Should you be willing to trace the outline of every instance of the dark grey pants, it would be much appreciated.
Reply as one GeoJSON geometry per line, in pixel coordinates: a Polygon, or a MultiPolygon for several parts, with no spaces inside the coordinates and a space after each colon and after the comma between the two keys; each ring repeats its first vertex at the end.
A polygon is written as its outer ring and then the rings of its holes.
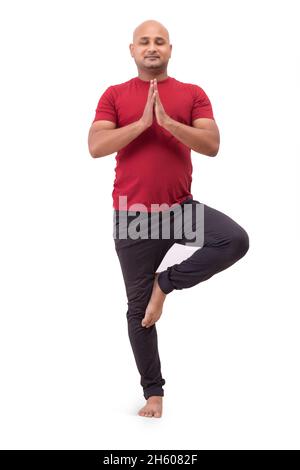
{"type": "MultiPolygon", "coordinates": [[[[163,235],[162,229],[162,212],[157,215],[160,232],[158,238],[151,238],[152,232],[149,213],[144,214],[144,218],[149,220],[148,238],[142,237],[136,238],[124,237],[124,225],[122,221],[122,231],[120,227],[121,216],[123,217],[124,211],[113,210],[115,248],[119,259],[126,290],[128,310],[126,314],[128,322],[128,333],[136,364],[141,378],[140,383],[143,388],[143,394],[146,399],[153,395],[164,396],[163,386],[166,380],[162,377],[158,345],[156,325],[146,328],[141,325],[147,305],[151,297],[155,273],[167,252],[174,243],[188,245],[197,241],[196,235],[191,239],[191,229],[196,234],[202,232],[203,237],[197,237],[202,240],[197,250],[187,259],[166,269],[159,274],[158,281],[160,288],[167,294],[173,291],[191,287],[208,279],[217,273],[229,267],[245,255],[249,248],[249,238],[247,233],[239,224],[223,213],[196,200],[189,198],[177,206],[182,209],[185,204],[191,205],[192,220],[188,228],[182,216],[180,224],[175,223],[179,217],[170,210],[170,236],[163,235]],[[197,205],[202,206],[202,220],[200,224],[196,209],[197,205]],[[181,222],[181,234],[178,230],[181,222]]],[[[127,220],[126,227],[142,214],[127,212],[126,216],[127,220]]]]}

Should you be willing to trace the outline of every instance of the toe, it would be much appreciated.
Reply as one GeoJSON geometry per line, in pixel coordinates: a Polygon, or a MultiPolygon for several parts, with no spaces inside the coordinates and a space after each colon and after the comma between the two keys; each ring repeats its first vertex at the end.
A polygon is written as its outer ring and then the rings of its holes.
{"type": "Polygon", "coordinates": [[[149,314],[146,314],[143,319],[141,324],[143,325],[141,326],[145,326],[144,327],[149,325],[151,321],[151,318],[149,314]]]}
{"type": "Polygon", "coordinates": [[[145,408],[141,408],[143,409],[140,409],[139,414],[141,416],[145,416],[146,412],[145,408]]]}

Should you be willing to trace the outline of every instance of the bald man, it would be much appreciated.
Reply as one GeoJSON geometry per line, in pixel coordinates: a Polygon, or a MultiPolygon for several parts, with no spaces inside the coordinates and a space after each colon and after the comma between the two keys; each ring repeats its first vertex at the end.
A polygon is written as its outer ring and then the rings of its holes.
{"type": "MultiPolygon", "coordinates": [[[[165,299],[174,290],[189,288],[202,282],[230,266],[244,256],[250,246],[247,232],[229,216],[193,198],[191,191],[192,172],[191,151],[211,157],[217,156],[221,137],[214,117],[211,103],[205,91],[198,85],[182,82],[167,75],[167,68],[172,49],[167,29],[160,23],[154,20],[148,20],[137,26],[133,33],[133,41],[129,46],[131,55],[136,64],[139,75],[125,82],[108,87],[99,99],[94,120],[91,126],[88,139],[89,151],[92,157],[97,158],[117,152],[113,196],[114,241],[122,272],[128,301],[127,317],[129,338],[140,377],[146,404],[137,412],[140,416],[161,418],[165,380],[162,375],[158,348],[156,324],[161,315],[165,299]],[[164,220],[168,220],[169,234],[163,233],[164,220]]],[[[120,383],[120,392],[124,385],[120,383]]]]}

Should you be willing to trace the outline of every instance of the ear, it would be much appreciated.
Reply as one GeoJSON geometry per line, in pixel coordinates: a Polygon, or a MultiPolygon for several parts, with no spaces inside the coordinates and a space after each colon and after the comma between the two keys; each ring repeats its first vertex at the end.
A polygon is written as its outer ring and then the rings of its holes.
{"type": "Polygon", "coordinates": [[[131,44],[133,43],[129,44],[130,53],[133,58],[133,44],[131,44]]]}

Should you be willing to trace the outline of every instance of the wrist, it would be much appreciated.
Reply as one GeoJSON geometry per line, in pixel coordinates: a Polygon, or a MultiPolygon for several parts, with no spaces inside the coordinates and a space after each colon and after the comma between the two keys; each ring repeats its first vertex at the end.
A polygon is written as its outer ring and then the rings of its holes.
{"type": "Polygon", "coordinates": [[[136,121],[136,124],[138,128],[141,132],[147,129],[148,126],[146,125],[142,119],[138,119],[140,120],[136,121]]]}
{"type": "Polygon", "coordinates": [[[178,124],[177,121],[176,121],[169,116],[165,119],[163,126],[166,129],[170,131],[176,128],[178,124]]]}

